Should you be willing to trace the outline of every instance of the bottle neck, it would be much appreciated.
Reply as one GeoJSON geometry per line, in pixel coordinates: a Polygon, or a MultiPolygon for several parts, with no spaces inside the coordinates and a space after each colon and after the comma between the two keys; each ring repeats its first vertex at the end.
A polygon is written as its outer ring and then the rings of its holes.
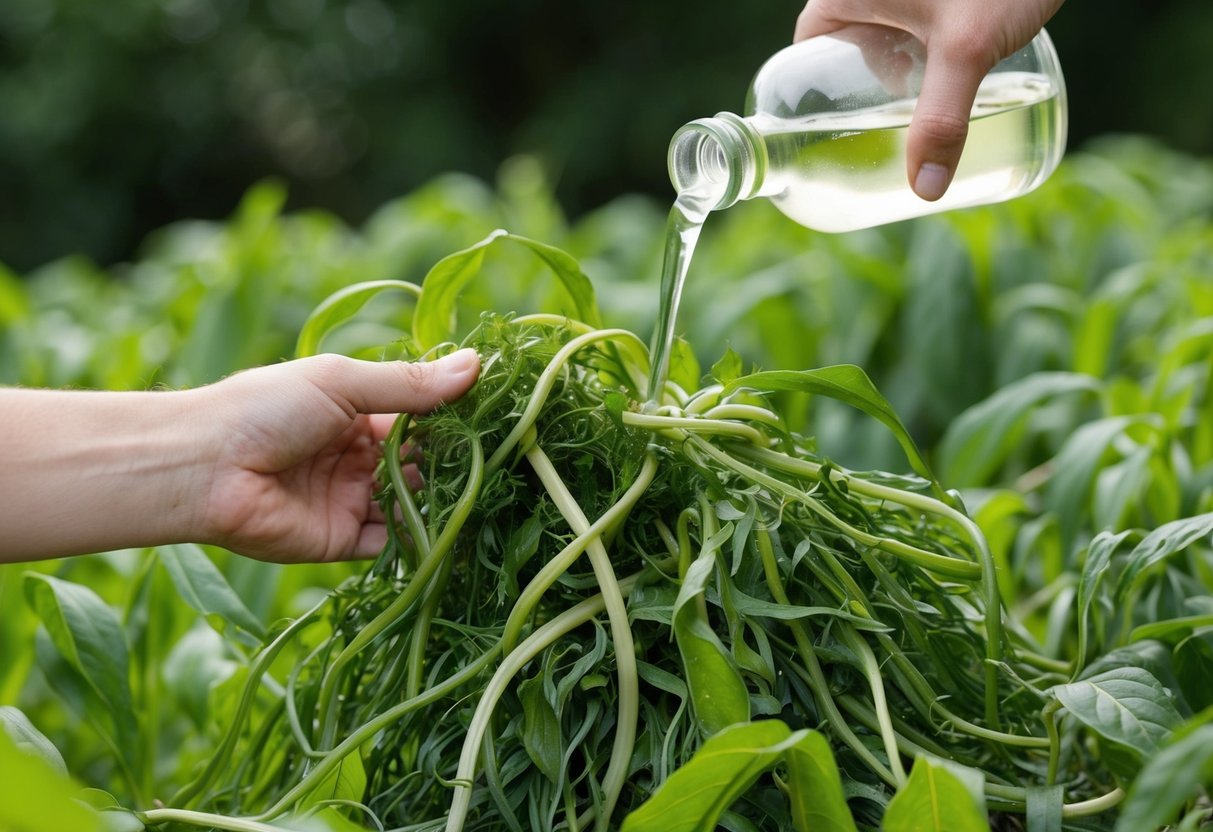
{"type": "Polygon", "coordinates": [[[728,208],[740,201],[760,195],[767,168],[767,152],[761,136],[747,121],[732,113],[722,112],[713,117],[692,121],[678,130],[671,141],[668,157],[669,173],[680,202],[702,211],[705,216],[710,211],[728,208]]]}

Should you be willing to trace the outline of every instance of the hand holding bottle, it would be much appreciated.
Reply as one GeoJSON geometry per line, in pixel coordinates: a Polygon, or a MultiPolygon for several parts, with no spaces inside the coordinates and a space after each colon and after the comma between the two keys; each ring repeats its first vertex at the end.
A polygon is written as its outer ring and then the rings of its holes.
{"type": "Polygon", "coordinates": [[[907,140],[907,174],[912,187],[922,199],[937,200],[946,192],[954,174],[967,137],[971,108],[983,77],[1001,60],[1027,45],[1059,8],[1063,0],[988,0],[978,3],[968,0],[810,0],[798,18],[794,41],[836,32],[854,23],[877,24],[906,31],[926,45],[927,60],[920,93],[907,140]]]}

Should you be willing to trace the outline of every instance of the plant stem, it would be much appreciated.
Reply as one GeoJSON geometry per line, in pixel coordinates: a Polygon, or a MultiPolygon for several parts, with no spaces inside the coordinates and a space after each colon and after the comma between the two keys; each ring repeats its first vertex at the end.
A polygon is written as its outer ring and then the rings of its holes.
{"type": "Polygon", "coordinates": [[[514,648],[525,624],[542,596],[561,575],[567,572],[590,544],[601,537],[604,531],[624,519],[652,482],[658,467],[656,456],[651,452],[646,455],[636,479],[618,501],[587,529],[567,545],[544,566],[520,593],[504,626],[502,637],[503,650],[507,654],[514,648]]]}
{"type": "Polygon", "coordinates": [[[355,635],[337,657],[324,676],[318,705],[321,734],[318,750],[327,750],[332,744],[336,730],[337,713],[336,702],[337,692],[344,669],[365,647],[399,620],[425,590],[443,560],[447,556],[473,507],[483,482],[484,470],[483,454],[479,436],[471,431],[468,436],[471,448],[467,481],[463,492],[455,504],[429,554],[419,565],[408,584],[397,598],[372,621],[355,635]]]}
{"type": "Polygon", "coordinates": [[[198,777],[181,788],[173,797],[170,803],[187,806],[212,782],[217,772],[227,765],[251,708],[262,678],[285,645],[302,629],[316,618],[321,607],[328,603],[327,597],[290,625],[258,654],[250,670],[235,714],[220,746],[198,777]]]}
{"type": "Polygon", "coordinates": [[[891,770],[897,787],[903,787],[906,781],[906,774],[902,765],[897,745],[897,738],[888,709],[882,676],[875,655],[865,640],[849,625],[842,623],[839,627],[844,643],[858,654],[872,694],[873,705],[879,724],[879,732],[884,743],[891,770]]]}
{"type": "MultiPolygon", "coordinates": [[[[604,808],[598,824],[598,830],[605,830],[623,787],[634,746],[640,699],[634,642],[625,602],[607,552],[600,539],[595,537],[590,540],[587,551],[604,600],[611,629],[618,682],[618,707],[616,731],[610,761],[602,782],[604,808]]],[[[560,511],[575,533],[582,537],[590,531],[590,523],[547,456],[537,444],[527,450],[527,458],[560,511]]]]}
{"type": "Polygon", "coordinates": [[[510,432],[501,442],[489,459],[485,467],[488,474],[496,471],[535,422],[560,373],[573,355],[583,348],[597,342],[612,339],[637,339],[633,333],[620,329],[603,329],[588,332],[571,340],[555,354],[536,381],[530,398],[520,417],[510,432]]]}
{"type": "MultiPolygon", "coordinates": [[[[447,832],[457,832],[462,829],[469,807],[480,743],[496,705],[510,682],[527,663],[558,639],[605,611],[606,605],[603,595],[598,594],[579,603],[559,614],[537,629],[504,658],[483,692],[467,731],[454,782],[455,793],[446,826],[447,832]]],[[[618,581],[620,595],[627,596],[643,573],[638,573],[618,581]]],[[[672,561],[663,561],[661,565],[664,569],[672,566],[672,561]]]]}
{"type": "MultiPolygon", "coordinates": [[[[874,773],[890,785],[897,785],[895,776],[859,739],[851,730],[829,691],[829,686],[814,650],[805,625],[801,621],[789,620],[787,624],[796,642],[799,654],[805,666],[806,680],[813,692],[816,703],[823,712],[824,720],[846,745],[869,766],[874,773]]],[[[764,529],[756,529],[757,543],[763,564],[765,579],[774,599],[780,604],[789,605],[789,600],[784,588],[768,532],[764,529]]]]}

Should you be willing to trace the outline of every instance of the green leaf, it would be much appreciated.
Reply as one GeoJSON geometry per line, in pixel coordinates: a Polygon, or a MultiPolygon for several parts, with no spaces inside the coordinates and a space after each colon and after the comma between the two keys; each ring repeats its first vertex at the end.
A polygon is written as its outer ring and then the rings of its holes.
{"type": "Polygon", "coordinates": [[[675,640],[681,657],[695,716],[704,735],[709,737],[734,724],[749,721],[750,707],[747,689],[730,654],[704,618],[700,605],[707,581],[715,566],[715,559],[711,551],[705,551],[688,569],[674,607],[673,627],[675,640]]]}
{"type": "Polygon", "coordinates": [[[902,448],[915,472],[933,482],[937,481],[922,454],[890,403],[876,388],[863,370],[856,365],[837,365],[813,370],[797,371],[767,371],[754,373],[738,378],[725,387],[725,396],[744,388],[765,392],[782,391],[801,392],[828,397],[852,406],[881,422],[891,431],[902,448]]]}
{"type": "Polygon", "coordinates": [[[1172,696],[1150,671],[1135,667],[1122,667],[1112,669],[1079,681],[1052,687],[1048,692],[1059,700],[1071,715],[1104,738],[1144,757],[1151,755],[1182,720],[1172,696]]]}
{"type": "Polygon", "coordinates": [[[721,815],[750,787],[760,774],[776,763],[788,749],[799,743],[808,732],[803,731],[792,734],[785,724],[774,719],[734,725],[707,739],[690,760],[671,775],[646,802],[624,819],[622,832],[713,832],[721,815]]]}
{"type": "Polygon", "coordinates": [[[107,832],[141,832],[147,828],[134,812],[122,806],[112,794],[100,789],[87,788],[80,791],[76,799],[94,809],[98,813],[102,828],[107,832]]]}
{"type": "Polygon", "coordinates": [[[1181,640],[1190,635],[1194,629],[1205,628],[1213,626],[1213,612],[1199,615],[1189,616],[1144,624],[1134,628],[1129,635],[1129,642],[1145,639],[1155,639],[1174,642],[1181,640]]]}
{"type": "Polygon", "coordinates": [[[309,793],[298,803],[298,811],[302,813],[311,808],[332,800],[360,803],[363,799],[367,784],[367,778],[359,751],[355,751],[342,758],[341,762],[309,793]]]}
{"type": "Polygon", "coordinates": [[[793,825],[798,832],[856,832],[856,827],[845,798],[841,778],[827,739],[817,731],[809,731],[801,740],[785,751],[788,768],[788,789],[792,807],[793,825]]]}
{"type": "Polygon", "coordinates": [[[924,390],[928,405],[944,419],[959,411],[982,394],[984,382],[992,375],[989,358],[991,352],[990,335],[983,324],[990,313],[986,310],[981,284],[987,271],[978,261],[991,249],[988,243],[969,244],[958,232],[953,218],[937,218],[914,225],[905,264],[906,295],[902,309],[901,354],[918,387],[924,390]]]}
{"type": "Polygon", "coordinates": [[[1079,640],[1077,673],[1086,657],[1090,626],[1090,610],[1098,589],[1114,554],[1123,541],[1134,532],[1123,531],[1119,533],[1102,532],[1089,544],[1080,577],[1077,596],[1079,640]]]}
{"type": "Polygon", "coordinates": [[[77,787],[47,762],[41,753],[31,753],[21,749],[6,730],[0,730],[0,771],[5,772],[0,779],[0,828],[8,832],[49,832],[54,829],[75,832],[101,832],[102,826],[98,814],[76,799],[77,787]]]}
{"type": "Polygon", "coordinates": [[[979,803],[963,780],[941,761],[920,755],[916,760],[906,783],[894,796],[887,807],[882,824],[883,832],[988,832],[989,828],[984,805],[979,803]]]}
{"type": "Polygon", "coordinates": [[[53,743],[47,738],[33,725],[22,711],[12,706],[0,706],[0,729],[6,733],[19,751],[39,758],[58,774],[66,777],[68,773],[66,765],[60,753],[53,743]]]}
{"type": "Polygon", "coordinates": [[[672,343],[668,362],[667,379],[688,393],[699,389],[702,372],[699,363],[691,346],[685,339],[676,337],[672,343]]]}
{"type": "Polygon", "coordinates": [[[1029,786],[1027,790],[1026,813],[1027,832],[1062,832],[1064,797],[1064,787],[1058,786],[1029,786]]]}
{"type": "Polygon", "coordinates": [[[132,698],[129,682],[129,652],[121,624],[116,613],[91,590],[86,587],[39,573],[26,572],[25,589],[28,602],[38,615],[57,650],[99,698],[114,721],[120,735],[129,740],[135,733],[132,698]]]}
{"type": "Polygon", "coordinates": [[[1110,417],[1082,425],[1067,440],[1051,463],[1054,473],[1046,485],[1044,499],[1046,507],[1059,518],[1059,528],[1064,546],[1068,549],[1088,512],[1089,497],[1093,489],[1096,475],[1110,447],[1132,425],[1141,423],[1145,419],[1132,417],[1110,417]]]}
{"type": "Polygon", "coordinates": [[[210,724],[208,710],[212,691],[233,675],[241,665],[230,658],[229,648],[221,636],[213,629],[199,622],[195,627],[185,633],[169,652],[163,664],[163,675],[165,686],[200,731],[210,724]]]}
{"type": "Polygon", "coordinates": [[[422,291],[416,284],[398,280],[378,280],[358,283],[343,288],[329,296],[314,309],[302,326],[296,343],[295,357],[314,356],[319,350],[320,344],[327,333],[356,314],[368,301],[382,292],[390,290],[403,291],[417,299],[422,291]]]}
{"type": "Polygon", "coordinates": [[[1213,790],[1213,727],[1206,714],[1201,721],[1184,727],[1144,765],[1130,786],[1116,822],[1115,832],[1138,832],[1163,828],[1174,822],[1183,806],[1201,795],[1202,790],[1213,790]]]}
{"type": "Polygon", "coordinates": [[[560,783],[563,766],[563,743],[560,721],[544,693],[542,676],[524,681],[518,685],[518,695],[523,705],[524,725],[522,736],[524,747],[539,771],[553,783],[560,783]]]}
{"type": "Polygon", "coordinates": [[[1012,449],[1018,447],[1028,416],[1034,408],[1051,399],[1068,394],[1097,391],[1100,384],[1098,380],[1082,374],[1056,372],[1034,374],[1004,387],[981,402],[967,409],[951,423],[939,445],[938,456],[943,482],[954,488],[974,487],[984,484],[1001,466],[1012,449]]]}
{"type": "Polygon", "coordinates": [[[1189,546],[1213,534],[1213,512],[1170,522],[1153,530],[1132,551],[1120,576],[1115,594],[1117,603],[1122,602],[1143,572],[1174,554],[1183,551],[1189,546]]]}
{"type": "Polygon", "coordinates": [[[1174,668],[1185,700],[1193,709],[1202,709],[1213,706],[1213,630],[1206,627],[1179,642],[1174,649],[1174,668]]]}
{"type": "Polygon", "coordinates": [[[249,610],[205,552],[196,544],[174,544],[158,549],[160,559],[182,599],[187,605],[204,616],[216,615],[224,622],[254,636],[258,642],[263,641],[265,636],[265,627],[249,610]]]}
{"type": "Polygon", "coordinates": [[[1149,485],[1151,460],[1155,451],[1149,447],[1142,446],[1132,450],[1123,460],[1100,471],[1097,478],[1094,500],[1094,515],[1091,522],[1094,528],[1105,529],[1122,527],[1130,509],[1149,485]]]}
{"type": "Polygon", "coordinates": [[[734,590],[732,594],[735,609],[738,614],[749,617],[769,618],[779,620],[795,620],[814,617],[839,618],[850,622],[856,629],[875,632],[891,631],[890,627],[872,618],[859,615],[836,607],[806,606],[773,602],[750,596],[738,590],[734,590]]]}
{"type": "Polygon", "coordinates": [[[464,286],[478,274],[488,248],[499,240],[512,241],[530,250],[551,269],[572,301],[578,319],[592,326],[600,326],[601,320],[592,285],[573,257],[554,247],[498,229],[475,245],[441,259],[423,279],[421,296],[414,314],[413,337],[422,349],[428,349],[453,338],[456,327],[456,314],[458,297],[464,286]]]}
{"type": "Polygon", "coordinates": [[[744,373],[742,358],[729,346],[720,359],[711,366],[711,375],[718,384],[727,385],[739,378],[744,373]]]}

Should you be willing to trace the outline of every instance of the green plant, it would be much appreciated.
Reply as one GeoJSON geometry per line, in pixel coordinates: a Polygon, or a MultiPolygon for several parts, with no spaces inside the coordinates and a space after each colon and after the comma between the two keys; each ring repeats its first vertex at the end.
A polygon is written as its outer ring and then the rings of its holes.
{"type": "MultiPolygon", "coordinates": [[[[690,821],[741,829],[795,821],[804,766],[836,771],[857,825],[919,815],[920,797],[968,794],[980,819],[936,822],[1050,829],[1196,828],[1207,814],[1205,767],[1184,763],[1202,739],[1209,673],[1210,503],[1213,463],[1208,394],[1213,245],[1199,163],[1176,167],[1156,150],[1130,144],[1073,160],[1042,191],[1014,204],[844,238],[812,238],[756,209],[712,218],[691,280],[670,405],[682,410],[719,392],[743,410],[687,414],[696,427],[733,432],[699,436],[646,411],[641,344],[659,214],[629,200],[563,233],[531,190],[508,196],[504,210],[464,180],[440,183],[387,208],[360,233],[313,214],[279,218],[274,190],[255,190],[233,223],[172,228],[116,281],[76,260],[19,282],[0,279],[0,368],[30,383],[140,386],[158,378],[192,384],[302,345],[370,356],[426,356],[446,341],[474,339],[494,361],[480,393],[398,437],[425,436],[427,481],[407,536],[445,529],[468,481],[471,435],[493,455],[531,399],[526,388],[573,338],[596,342],[572,354],[538,413],[535,439],[593,525],[644,469],[644,447],[661,449],[653,480],[608,544],[639,575],[626,603],[640,645],[637,756],[659,766],[626,781],[620,810],[662,806],[657,785],[675,774],[742,800],[737,806],[688,802],[690,821]],[[803,531],[805,504],[801,491],[860,532],[911,543],[966,573],[941,579],[817,518],[803,550],[782,540],[803,531]],[[532,241],[500,237],[443,261],[446,290],[406,288],[424,264],[485,234],[507,215],[577,255],[569,260],[532,241]],[[705,702],[683,655],[701,634],[710,679],[740,678],[750,719],[716,732],[741,713],[738,696],[705,702]],[[805,625],[843,720],[820,719],[820,691],[793,670],[803,654],[794,630],[805,625]],[[922,615],[927,646],[955,645],[962,660],[921,660],[907,623],[922,615]],[[781,604],[761,567],[765,531],[790,603],[781,604]],[[224,314],[252,322],[235,344],[217,343],[224,314]],[[876,658],[892,731],[883,723],[863,642],[876,658]],[[669,509],[668,535],[623,531],[669,509]],[[541,309],[546,316],[483,320],[491,309],[541,309]],[[984,540],[996,579],[970,574],[984,540]],[[818,371],[743,371],[740,354],[761,367],[827,367],[818,371]],[[899,585],[934,610],[890,603],[899,585]],[[659,560],[676,552],[661,578],[628,544],[659,560]],[[902,748],[903,789],[887,752],[889,738],[902,748]],[[933,515],[869,493],[879,486],[933,515]],[[545,258],[557,263],[560,281],[540,281],[545,258]],[[897,650],[924,670],[921,690],[897,650]],[[813,560],[833,552],[842,572],[813,560]],[[581,268],[593,276],[601,320],[581,268]],[[498,374],[520,365],[512,388],[498,374]],[[727,748],[727,772],[712,748],[727,748]]],[[[403,538],[369,576],[350,566],[272,568],[191,546],[0,570],[4,617],[0,694],[57,744],[76,778],[117,795],[93,800],[112,824],[138,821],[119,806],[154,812],[147,820],[245,824],[306,781],[277,822],[376,827],[350,800],[381,810],[420,781],[395,776],[370,738],[311,781],[301,772],[401,704],[370,672],[423,640],[391,628],[336,662],[371,616],[389,608],[422,561],[403,538]],[[260,794],[214,788],[258,773],[260,794]],[[113,718],[106,701],[129,702],[134,729],[113,718]],[[188,791],[220,749],[210,790],[188,791]],[[289,727],[288,687],[300,726],[289,727]]],[[[494,762],[473,793],[469,826],[509,824],[499,800],[536,829],[569,815],[549,774],[578,776],[574,804],[609,770],[621,695],[609,621],[540,652],[489,720],[494,762]],[[547,736],[568,747],[583,728],[597,768],[565,766],[547,736]]],[[[570,526],[524,455],[498,461],[513,478],[482,489],[458,548],[486,581],[452,569],[453,598],[478,598],[477,616],[422,602],[398,626],[431,620],[423,678],[398,677],[423,696],[459,665],[472,695],[488,684],[474,673],[509,625],[508,612],[543,558],[581,535],[570,526]]],[[[452,778],[475,705],[463,699],[392,728],[401,758],[445,763],[452,778]]],[[[594,569],[580,566],[544,594],[516,642],[596,594],[594,569]]],[[[452,790],[431,777],[417,793],[433,803],[412,818],[442,822],[452,790]]]]}

